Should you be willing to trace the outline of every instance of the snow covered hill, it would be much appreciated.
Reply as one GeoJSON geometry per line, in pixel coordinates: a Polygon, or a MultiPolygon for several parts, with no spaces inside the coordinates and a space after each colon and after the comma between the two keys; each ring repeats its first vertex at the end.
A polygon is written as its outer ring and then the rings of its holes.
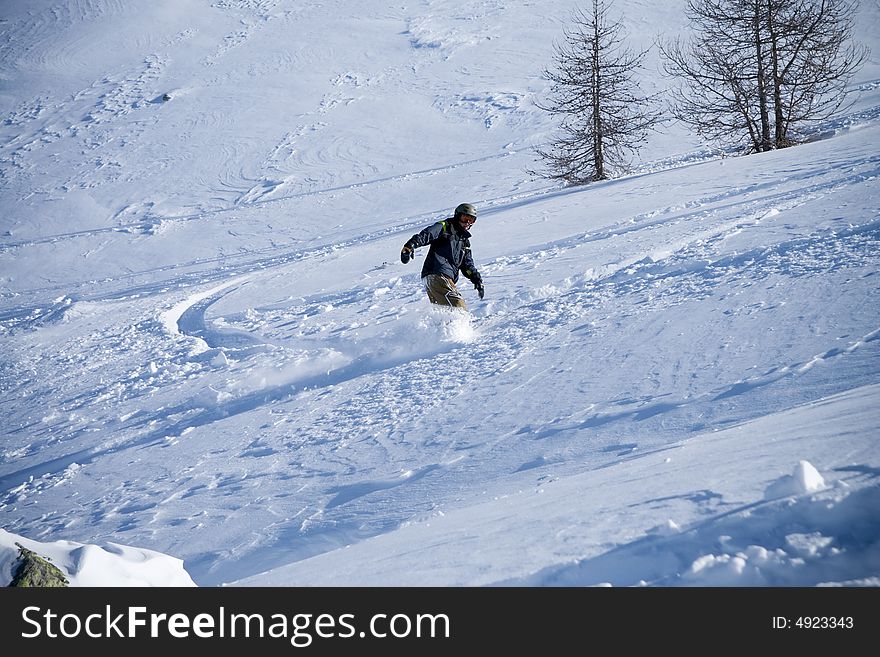
{"type": "MultiPolygon", "coordinates": [[[[303,3],[281,0],[190,0],[130,4],[104,0],[39,0],[5,6],[0,51],[0,427],[0,558],[7,578],[16,541],[47,549],[74,585],[94,585],[72,550],[130,561],[146,554],[171,557],[118,584],[221,586],[383,585],[846,586],[880,584],[880,525],[877,521],[880,411],[880,276],[880,7],[862,2],[856,35],[874,51],[850,89],[856,105],[795,148],[735,159],[667,121],[626,178],[566,189],[529,175],[534,149],[553,135],[554,122],[534,104],[548,88],[542,75],[575,1],[435,0],[392,6],[378,1],[303,3]],[[402,243],[464,200],[478,206],[472,249],[488,290],[483,302],[464,284],[468,314],[429,307],[419,279],[424,249],[406,266],[397,259],[402,243]]],[[[683,2],[616,1],[635,46],[684,28],[683,2]]],[[[644,71],[644,87],[658,92],[667,86],[653,52],[644,71]]]]}

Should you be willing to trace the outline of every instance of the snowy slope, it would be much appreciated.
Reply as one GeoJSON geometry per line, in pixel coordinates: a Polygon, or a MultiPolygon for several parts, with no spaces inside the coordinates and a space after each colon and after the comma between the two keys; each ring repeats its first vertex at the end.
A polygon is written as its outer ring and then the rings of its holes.
{"type": "MultiPolygon", "coordinates": [[[[0,526],[11,536],[49,544],[133,546],[179,559],[196,584],[295,585],[794,585],[879,583],[877,503],[880,316],[877,311],[880,144],[880,9],[863,2],[857,35],[875,51],[852,85],[856,105],[801,147],[734,159],[669,123],[654,137],[631,176],[568,190],[528,175],[533,147],[550,139],[554,123],[534,106],[548,86],[541,76],[573,2],[429,0],[401,7],[368,0],[311,4],[266,0],[131,3],[59,0],[11,4],[0,27],[0,179],[4,213],[0,221],[0,526]],[[396,257],[404,240],[465,200],[478,205],[473,245],[488,291],[483,303],[464,285],[470,316],[429,308],[418,278],[424,250],[406,267],[396,257]]],[[[684,3],[615,2],[638,45],[682,28],[684,3]]],[[[666,86],[653,53],[646,62],[645,85],[658,91],[666,86]]]]}

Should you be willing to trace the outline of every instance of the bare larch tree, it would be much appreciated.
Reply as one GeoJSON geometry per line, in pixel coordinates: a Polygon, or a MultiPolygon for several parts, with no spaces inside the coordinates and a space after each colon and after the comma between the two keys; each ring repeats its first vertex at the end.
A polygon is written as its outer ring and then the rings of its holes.
{"type": "Polygon", "coordinates": [[[687,15],[695,29],[695,35],[687,43],[678,38],[660,45],[666,73],[683,79],[684,85],[672,91],[672,110],[675,116],[707,138],[756,152],[785,147],[797,142],[794,131],[805,123],[827,119],[847,104],[846,87],[868,54],[867,48],[852,42],[852,26],[856,6],[846,0],[688,0],[687,15]]]}
{"type": "Polygon", "coordinates": [[[658,113],[650,109],[649,100],[640,94],[633,76],[647,51],[634,53],[623,47],[623,28],[621,22],[608,20],[608,8],[602,0],[593,0],[589,12],[577,8],[572,15],[572,25],[564,30],[562,43],[554,45],[554,68],[545,70],[544,75],[552,84],[547,101],[537,103],[540,108],[561,117],[560,135],[545,148],[536,149],[545,166],[540,175],[572,184],[583,184],[608,178],[612,170],[626,170],[629,156],[635,154],[646,139],[648,130],[660,119],[658,113]]]}

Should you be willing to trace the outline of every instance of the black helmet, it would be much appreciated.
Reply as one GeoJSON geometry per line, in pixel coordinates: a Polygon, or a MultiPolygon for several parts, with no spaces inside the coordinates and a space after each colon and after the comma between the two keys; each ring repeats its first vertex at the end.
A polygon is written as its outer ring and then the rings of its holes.
{"type": "Polygon", "coordinates": [[[456,217],[462,214],[466,214],[472,216],[476,218],[478,214],[474,205],[469,203],[460,203],[455,209],[455,215],[456,217]]]}

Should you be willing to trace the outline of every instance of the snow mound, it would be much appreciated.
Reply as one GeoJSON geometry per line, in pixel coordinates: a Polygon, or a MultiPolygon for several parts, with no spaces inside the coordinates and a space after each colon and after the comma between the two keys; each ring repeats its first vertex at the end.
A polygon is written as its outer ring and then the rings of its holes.
{"type": "Polygon", "coordinates": [[[0,529],[0,585],[8,586],[13,577],[19,553],[17,543],[45,558],[62,571],[72,587],[151,587],[156,586],[191,587],[196,585],[184,568],[182,560],[155,551],[109,543],[104,546],[91,545],[63,540],[44,543],[28,539],[0,529]]]}
{"type": "Polygon", "coordinates": [[[807,461],[801,459],[795,468],[793,474],[784,476],[771,483],[767,488],[764,495],[765,499],[769,500],[794,495],[799,495],[821,491],[826,487],[824,479],[815,467],[807,461]]]}

